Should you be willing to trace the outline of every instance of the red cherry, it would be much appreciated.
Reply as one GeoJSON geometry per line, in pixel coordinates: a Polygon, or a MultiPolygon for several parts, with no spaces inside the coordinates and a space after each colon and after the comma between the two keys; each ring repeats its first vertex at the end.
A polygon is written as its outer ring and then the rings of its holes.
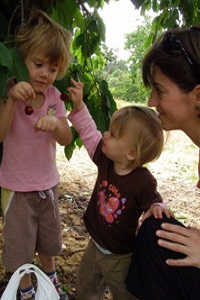
{"type": "Polygon", "coordinates": [[[60,99],[63,101],[68,101],[69,99],[69,95],[68,94],[63,92],[62,94],[61,92],[60,99]]]}
{"type": "Polygon", "coordinates": [[[31,115],[33,112],[34,111],[32,106],[28,105],[25,107],[25,114],[27,115],[31,115]]]}

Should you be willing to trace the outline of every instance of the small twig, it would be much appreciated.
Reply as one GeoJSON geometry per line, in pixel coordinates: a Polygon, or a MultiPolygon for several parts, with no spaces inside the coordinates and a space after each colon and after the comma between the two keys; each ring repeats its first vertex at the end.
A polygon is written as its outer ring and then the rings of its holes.
{"type": "Polygon", "coordinates": [[[24,15],[24,5],[23,0],[20,0],[21,12],[21,24],[23,24],[25,20],[24,15]]]}
{"type": "Polygon", "coordinates": [[[77,249],[77,250],[70,252],[66,254],[60,254],[63,256],[70,256],[80,252],[84,252],[86,250],[84,249],[77,249]]]}

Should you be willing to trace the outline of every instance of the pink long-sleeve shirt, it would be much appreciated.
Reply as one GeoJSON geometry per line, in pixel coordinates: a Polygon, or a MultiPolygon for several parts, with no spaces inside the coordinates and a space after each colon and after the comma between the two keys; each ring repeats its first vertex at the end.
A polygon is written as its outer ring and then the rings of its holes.
{"type": "Polygon", "coordinates": [[[46,190],[51,188],[59,183],[59,175],[56,164],[56,142],[51,133],[39,131],[35,133],[34,126],[40,116],[48,114],[52,114],[59,118],[66,117],[66,110],[64,104],[60,99],[60,92],[55,87],[51,86],[45,93],[45,100],[43,105],[40,109],[35,109],[32,115],[27,116],[24,111],[26,104],[21,101],[17,101],[16,104],[13,120],[9,133],[3,142],[3,155],[0,167],[0,186],[10,190],[22,192],[46,190]]]}

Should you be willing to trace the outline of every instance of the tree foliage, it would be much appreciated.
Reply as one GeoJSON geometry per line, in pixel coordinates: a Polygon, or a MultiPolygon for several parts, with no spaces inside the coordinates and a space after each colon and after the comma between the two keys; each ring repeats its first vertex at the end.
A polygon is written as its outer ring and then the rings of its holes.
{"type": "Polygon", "coordinates": [[[144,56],[147,50],[146,42],[151,31],[151,17],[145,17],[139,26],[131,33],[125,35],[125,49],[129,51],[129,57],[126,61],[124,60],[119,60],[110,50],[109,55],[113,57],[108,62],[103,73],[107,80],[109,84],[110,89],[115,99],[118,99],[136,103],[137,102],[141,102],[145,103],[149,96],[149,91],[145,88],[142,80],[141,69],[141,63],[144,56]]]}
{"type": "MultiPolygon", "coordinates": [[[[54,83],[61,92],[65,91],[70,85],[70,78],[72,77],[76,80],[81,80],[84,84],[84,100],[96,122],[97,126],[103,133],[107,128],[112,114],[116,108],[115,102],[108,88],[108,83],[104,80],[98,80],[95,74],[95,70],[104,68],[105,60],[102,54],[101,48],[105,40],[105,26],[101,18],[98,13],[98,9],[104,6],[104,0],[89,0],[86,2],[74,0],[61,0],[51,1],[45,0],[37,1],[23,0],[19,1],[13,0],[1,0],[0,5],[1,9],[0,16],[0,49],[0,98],[6,98],[6,84],[8,77],[15,75],[18,82],[21,80],[28,81],[28,73],[17,51],[14,47],[14,37],[19,26],[23,22],[28,18],[30,11],[30,7],[36,7],[48,13],[52,18],[70,31],[73,37],[71,46],[71,50],[73,55],[73,61],[68,71],[63,79],[54,83]]],[[[82,145],[77,133],[74,131],[74,138],[72,144],[68,147],[66,147],[65,152],[68,159],[70,158],[76,145],[82,145]]],[[[72,103],[66,103],[66,108],[71,109],[72,103]]]]}
{"type": "MultiPolygon", "coordinates": [[[[98,10],[103,7],[104,3],[108,3],[112,0],[33,0],[0,0],[0,98],[6,98],[6,84],[8,77],[15,75],[18,80],[28,80],[28,74],[19,54],[14,47],[14,37],[20,24],[28,18],[32,6],[36,7],[44,11],[71,32],[73,37],[71,50],[74,58],[69,70],[63,80],[56,82],[56,85],[61,92],[65,91],[70,84],[70,78],[72,77],[76,80],[80,80],[84,82],[84,99],[99,129],[103,131],[107,129],[112,113],[116,110],[116,105],[112,95],[108,88],[107,77],[103,78],[100,76],[98,71],[104,70],[106,59],[112,59],[112,55],[108,52],[106,57],[104,50],[105,32],[105,26],[102,19],[99,15],[98,10]]],[[[135,7],[140,10],[142,15],[151,9],[157,14],[152,23],[152,30],[147,39],[145,45],[149,45],[155,37],[156,32],[161,28],[171,28],[177,26],[184,25],[197,24],[200,10],[200,0],[131,0],[135,7]]],[[[74,133],[74,138],[72,144],[65,149],[67,158],[71,157],[74,147],[81,144],[78,134],[72,129],[74,133]]],[[[137,52],[138,60],[135,56],[139,64],[141,53],[137,52]]],[[[132,82],[139,79],[137,76],[133,75],[132,82]]],[[[72,104],[67,103],[65,108],[70,109],[72,104]]],[[[126,82],[131,86],[131,80],[126,82]]],[[[133,91],[130,87],[129,92],[133,91]]]]}
{"type": "Polygon", "coordinates": [[[131,54],[130,55],[128,60],[129,68],[129,72],[131,77],[132,85],[132,92],[134,99],[134,101],[145,102],[149,95],[149,91],[145,88],[142,79],[141,68],[142,60],[147,50],[148,46],[147,44],[148,38],[151,32],[151,20],[149,17],[145,17],[143,22],[135,31],[131,33],[126,35],[125,49],[128,49],[131,54]]]}
{"type": "Polygon", "coordinates": [[[155,13],[155,16],[152,23],[152,30],[149,36],[148,41],[149,45],[153,41],[156,36],[157,32],[161,29],[171,29],[177,27],[195,25],[199,24],[200,10],[200,0],[130,0],[134,5],[136,9],[139,9],[142,15],[151,10],[155,13]]]}

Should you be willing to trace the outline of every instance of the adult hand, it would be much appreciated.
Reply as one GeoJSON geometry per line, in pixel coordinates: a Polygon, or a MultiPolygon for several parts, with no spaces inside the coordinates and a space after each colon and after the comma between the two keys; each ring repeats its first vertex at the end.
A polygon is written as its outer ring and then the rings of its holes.
{"type": "Polygon", "coordinates": [[[158,244],[163,247],[186,255],[186,257],[181,259],[166,259],[166,263],[171,266],[191,266],[200,268],[200,230],[196,228],[190,227],[186,228],[178,225],[174,225],[167,223],[162,223],[161,227],[164,230],[157,230],[156,234],[160,239],[158,240],[158,244]]]}

